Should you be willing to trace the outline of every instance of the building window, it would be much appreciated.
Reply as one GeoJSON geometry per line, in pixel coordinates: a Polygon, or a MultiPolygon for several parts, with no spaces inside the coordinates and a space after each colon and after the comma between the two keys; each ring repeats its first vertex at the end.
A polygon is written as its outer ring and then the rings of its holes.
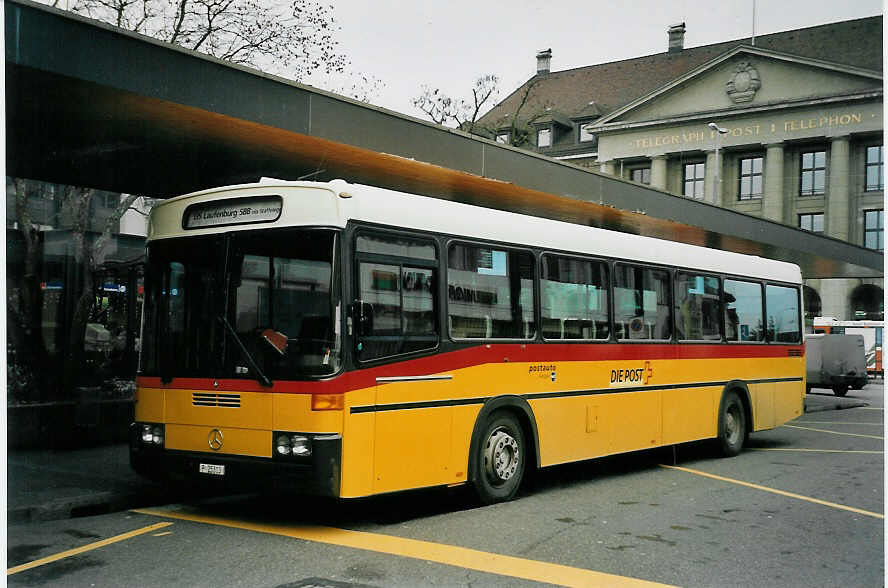
{"type": "Polygon", "coordinates": [[[804,196],[823,195],[825,191],[825,176],[826,170],[825,155],[825,151],[801,153],[801,174],[800,195],[804,196]]]}
{"type": "Polygon", "coordinates": [[[541,148],[544,147],[550,147],[552,142],[551,137],[551,129],[547,128],[538,130],[537,135],[537,147],[541,148]]]}
{"type": "Polygon", "coordinates": [[[739,190],[737,199],[742,200],[756,199],[761,198],[763,190],[763,159],[761,156],[755,157],[740,158],[739,190]]]}
{"type": "Polygon", "coordinates": [[[496,134],[496,142],[502,144],[510,144],[510,132],[501,132],[496,134]]]}
{"type": "Polygon", "coordinates": [[[866,177],[866,191],[882,191],[884,188],[884,170],[883,145],[867,147],[866,152],[865,177],[866,177]]]}
{"type": "Polygon", "coordinates": [[[703,199],[704,194],[705,167],[703,162],[684,164],[683,193],[684,196],[698,199],[703,199]]]}
{"type": "Polygon", "coordinates": [[[864,246],[868,248],[880,251],[884,251],[883,231],[884,223],[883,214],[883,210],[868,210],[864,212],[864,246]]]}
{"type": "Polygon", "coordinates": [[[824,213],[812,213],[810,214],[798,214],[799,222],[799,229],[810,231],[816,233],[824,233],[824,213]]]}
{"type": "Polygon", "coordinates": [[[587,123],[579,125],[579,142],[590,142],[595,140],[595,136],[592,131],[592,125],[587,123]]]}
{"type": "Polygon", "coordinates": [[[649,166],[644,168],[639,168],[631,170],[630,177],[632,181],[647,185],[651,184],[651,170],[649,166]]]}

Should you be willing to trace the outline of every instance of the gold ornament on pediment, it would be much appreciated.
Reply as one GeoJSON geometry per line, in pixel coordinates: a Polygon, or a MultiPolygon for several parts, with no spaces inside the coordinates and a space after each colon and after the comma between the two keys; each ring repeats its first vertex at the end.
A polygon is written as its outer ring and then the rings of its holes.
{"type": "Polygon", "coordinates": [[[726,84],[726,93],[734,103],[751,102],[761,86],[761,81],[757,70],[749,61],[741,61],[735,67],[730,79],[726,84]]]}

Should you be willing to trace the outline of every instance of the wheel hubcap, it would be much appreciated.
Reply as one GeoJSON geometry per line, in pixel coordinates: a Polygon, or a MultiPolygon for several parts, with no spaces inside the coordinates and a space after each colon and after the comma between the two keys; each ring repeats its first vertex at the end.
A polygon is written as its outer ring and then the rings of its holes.
{"type": "Polygon", "coordinates": [[[486,447],[484,457],[484,470],[489,480],[496,484],[504,483],[514,476],[518,467],[520,456],[520,451],[517,441],[504,429],[498,429],[489,437],[486,447]]]}
{"type": "Polygon", "coordinates": [[[732,445],[736,442],[739,435],[738,416],[736,413],[736,409],[727,411],[725,418],[725,429],[726,437],[732,445]]]}

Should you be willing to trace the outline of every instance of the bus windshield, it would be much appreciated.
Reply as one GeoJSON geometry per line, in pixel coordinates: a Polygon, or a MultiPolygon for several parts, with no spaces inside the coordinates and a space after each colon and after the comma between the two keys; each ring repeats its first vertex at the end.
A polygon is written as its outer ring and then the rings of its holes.
{"type": "Polygon", "coordinates": [[[340,363],[339,294],[335,274],[336,233],[332,230],[298,230],[235,232],[224,235],[163,240],[149,243],[140,370],[143,375],[157,375],[168,381],[175,377],[248,378],[267,384],[276,379],[300,379],[337,373],[340,363]]]}

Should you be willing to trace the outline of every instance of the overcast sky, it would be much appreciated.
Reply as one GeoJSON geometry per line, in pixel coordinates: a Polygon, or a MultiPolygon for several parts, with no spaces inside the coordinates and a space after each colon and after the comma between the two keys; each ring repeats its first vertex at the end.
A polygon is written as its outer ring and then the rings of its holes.
{"type": "MultiPolygon", "coordinates": [[[[537,51],[551,47],[553,54],[551,69],[556,71],[664,52],[667,48],[667,28],[674,23],[686,22],[685,48],[752,36],[753,30],[753,0],[623,0],[606,2],[591,0],[505,1],[471,0],[403,1],[332,0],[339,30],[340,49],[350,58],[354,70],[377,77],[385,86],[370,100],[373,104],[422,118],[422,114],[411,105],[411,98],[419,94],[422,84],[440,88],[451,97],[469,97],[473,80],[488,73],[501,78],[501,100],[535,73],[537,51]]],[[[883,9],[882,0],[756,0],[754,25],[756,35],[881,14],[883,9]]]]}

